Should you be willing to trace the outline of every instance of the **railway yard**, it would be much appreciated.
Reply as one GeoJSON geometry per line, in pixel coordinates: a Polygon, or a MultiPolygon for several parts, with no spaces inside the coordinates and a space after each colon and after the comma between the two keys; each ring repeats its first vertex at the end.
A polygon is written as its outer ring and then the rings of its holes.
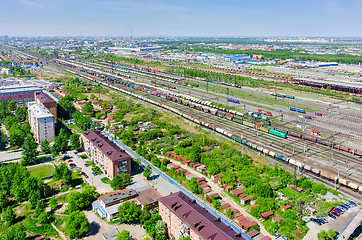
{"type": "MultiPolygon", "coordinates": [[[[287,138],[278,138],[259,129],[248,126],[232,121],[233,118],[226,122],[224,118],[207,111],[186,105],[179,100],[174,99],[170,101],[162,102],[175,109],[180,112],[180,115],[185,114],[192,117],[192,121],[208,123],[211,128],[217,131],[216,127],[227,133],[247,139],[256,144],[255,149],[267,146],[280,155],[293,160],[296,159],[301,162],[294,166],[300,165],[298,171],[304,174],[309,174],[312,172],[310,168],[318,169],[313,172],[318,176],[332,180],[332,182],[324,181],[332,187],[337,183],[337,187],[343,191],[344,186],[344,182],[355,188],[360,185],[361,174],[360,159],[360,150],[352,148],[347,151],[337,150],[338,146],[345,147],[338,144],[333,144],[333,148],[316,142],[312,139],[317,139],[309,134],[305,134],[304,138],[297,137],[289,135],[287,138]],[[308,137],[313,140],[307,140],[308,137]]],[[[219,94],[210,90],[208,98],[206,91],[198,91],[194,88],[172,84],[167,85],[176,87],[165,89],[151,85],[155,80],[162,81],[162,77],[152,78],[152,75],[145,77],[143,72],[139,74],[135,77],[135,71],[131,73],[116,70],[103,66],[103,70],[99,70],[100,66],[88,63],[77,63],[71,72],[75,70],[81,70],[81,75],[90,79],[95,80],[100,78],[94,78],[94,74],[101,74],[97,76],[105,79],[114,78],[110,81],[99,81],[101,84],[142,96],[156,102],[160,100],[155,92],[162,93],[163,91],[170,94],[181,95],[176,92],[184,92],[186,96],[198,98],[197,102],[203,102],[207,105],[216,97],[211,94],[219,94]],[[137,83],[149,87],[143,89],[135,87],[137,83]],[[135,78],[134,82],[130,82],[131,78],[135,78]],[[134,84],[133,88],[129,86],[134,84]],[[93,70],[92,74],[88,73],[93,70]]],[[[342,138],[360,138],[358,123],[353,115],[347,115],[346,121],[337,126],[338,129],[347,126],[356,128],[349,133],[338,134],[332,133],[334,129],[332,123],[336,121],[326,113],[323,117],[326,123],[323,123],[329,128],[324,128],[324,134],[342,138]]],[[[284,117],[284,122],[295,120],[295,112],[282,111],[287,113],[284,117]]],[[[217,95],[220,104],[227,105],[227,100],[225,95],[217,95]]],[[[306,109],[312,107],[316,108],[313,101],[299,104],[306,109]]],[[[245,111],[257,111],[256,106],[248,106],[245,102],[245,111]]],[[[283,125],[277,125],[277,127],[283,130],[294,130],[283,125]]],[[[318,124],[322,121],[318,120],[311,121],[310,125],[318,124]]],[[[168,81],[170,76],[164,75],[164,82],[168,81]]],[[[338,115],[348,114],[349,111],[342,111],[338,115]]],[[[268,151],[258,150],[267,155],[268,151]]],[[[277,111],[271,111],[272,113],[277,114],[277,111]]],[[[235,102],[232,106],[238,106],[235,102]]],[[[227,110],[231,113],[235,110],[227,110]]],[[[299,133],[295,129],[294,132],[299,133]]],[[[312,109],[316,111],[319,109],[312,109]]]]}
{"type": "MultiPolygon", "coordinates": [[[[247,80],[241,82],[236,80],[224,81],[209,80],[159,69],[117,62],[106,61],[102,59],[76,59],[45,58],[35,53],[13,48],[11,52],[5,51],[1,52],[3,58],[21,61],[40,61],[48,68],[37,71],[51,72],[56,69],[52,74],[64,73],[81,78],[82,81],[100,85],[129,98],[157,109],[169,112],[182,119],[188,124],[201,127],[202,129],[240,145],[242,150],[247,149],[272,164],[278,164],[292,172],[297,176],[304,176],[311,180],[343,193],[356,202],[360,202],[362,191],[362,115],[362,105],[344,100],[306,91],[306,92],[278,85],[270,87],[251,87],[247,80]]],[[[194,71],[209,72],[213,74],[231,76],[239,76],[253,81],[278,82],[293,81],[291,75],[271,74],[263,74],[249,70],[239,70],[227,68],[197,68],[184,65],[176,65],[181,69],[190,69],[194,71]]],[[[165,66],[175,66],[166,62],[165,66]]]]}

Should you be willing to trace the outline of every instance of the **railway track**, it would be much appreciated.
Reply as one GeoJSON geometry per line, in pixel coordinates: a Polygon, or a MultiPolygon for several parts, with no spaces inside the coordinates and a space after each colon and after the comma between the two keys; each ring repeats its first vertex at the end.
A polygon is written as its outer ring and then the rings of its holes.
{"type": "MultiPolygon", "coordinates": [[[[89,75],[87,77],[87,74],[80,74],[87,79],[92,78],[91,79],[95,80],[93,75],[91,78],[89,75]]],[[[119,78],[117,76],[114,77],[119,78]]],[[[198,114],[199,113],[195,114],[198,115],[198,114]]],[[[74,70],[74,69],[73,68],[73,70],[74,70]]],[[[138,92],[137,93],[138,95],[138,92]]],[[[228,125],[229,125],[229,124],[228,123],[228,125]]],[[[275,140],[274,139],[274,141],[275,141],[275,140]]]]}
{"type": "MultiPolygon", "coordinates": [[[[319,177],[317,178],[317,176],[309,172],[301,170],[301,174],[308,176],[311,180],[318,179],[316,180],[323,183],[328,186],[332,188],[334,188],[334,184],[327,180],[319,177]]],[[[337,184],[337,186],[338,190],[358,200],[360,198],[360,194],[359,193],[352,190],[339,184],[337,184]]],[[[290,165],[283,162],[278,161],[269,157],[267,158],[269,159],[288,168],[292,168],[293,171],[293,166],[290,165]]],[[[183,106],[177,104],[173,102],[168,102],[167,100],[167,103],[171,103],[176,106],[177,106],[187,113],[191,110],[191,111],[194,110],[190,108],[185,108],[187,109],[189,110],[185,111],[185,109],[181,107],[183,106]]],[[[79,73],[79,75],[87,79],[91,79],[89,78],[91,77],[83,73],[79,73]]],[[[150,96],[142,92],[137,92],[137,94],[141,93],[143,97],[147,97],[147,96],[155,98],[152,96],[154,95],[150,96]]],[[[200,112],[194,112],[193,114],[196,116],[200,114],[200,112]]],[[[94,76],[91,80],[95,80],[94,76]]],[[[207,115],[214,116],[210,114],[209,114],[207,115]]]]}

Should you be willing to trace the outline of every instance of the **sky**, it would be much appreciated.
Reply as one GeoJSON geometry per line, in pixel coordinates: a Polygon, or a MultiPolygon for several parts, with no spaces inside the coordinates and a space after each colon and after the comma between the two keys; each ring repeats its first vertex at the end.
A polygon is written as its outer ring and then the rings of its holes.
{"type": "Polygon", "coordinates": [[[19,36],[156,36],[160,37],[171,36],[224,36],[257,37],[263,36],[284,37],[362,37],[362,0],[207,0],[0,0],[0,35],[19,36]]]}

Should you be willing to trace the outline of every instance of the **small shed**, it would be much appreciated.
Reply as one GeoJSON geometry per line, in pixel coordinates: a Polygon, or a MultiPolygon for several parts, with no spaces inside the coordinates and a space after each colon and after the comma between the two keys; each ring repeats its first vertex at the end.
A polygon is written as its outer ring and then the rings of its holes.
{"type": "Polygon", "coordinates": [[[275,214],[271,211],[266,211],[268,212],[261,213],[261,216],[263,220],[266,220],[270,218],[268,217],[270,217],[275,214]]]}
{"type": "Polygon", "coordinates": [[[252,196],[247,196],[245,197],[240,200],[241,204],[246,204],[250,203],[251,197],[252,196]]]}
{"type": "Polygon", "coordinates": [[[256,230],[254,229],[250,231],[245,234],[251,238],[253,238],[259,234],[260,233],[256,230]]]}

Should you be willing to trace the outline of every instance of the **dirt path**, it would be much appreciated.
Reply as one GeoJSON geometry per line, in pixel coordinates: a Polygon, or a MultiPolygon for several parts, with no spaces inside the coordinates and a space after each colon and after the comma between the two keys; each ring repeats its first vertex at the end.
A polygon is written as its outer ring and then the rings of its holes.
{"type": "Polygon", "coordinates": [[[222,198],[231,205],[235,208],[239,210],[243,215],[249,219],[256,221],[260,227],[260,231],[263,235],[272,237],[271,236],[265,229],[263,225],[261,224],[259,220],[249,214],[246,210],[236,203],[235,202],[231,197],[227,195],[221,187],[209,178],[194,169],[180,163],[180,162],[173,159],[170,159],[170,161],[176,164],[181,165],[182,165],[182,168],[186,169],[190,172],[194,174],[199,177],[204,177],[207,181],[208,185],[210,186],[213,191],[219,193],[222,198]]]}
{"type": "Polygon", "coordinates": [[[58,233],[63,240],[67,240],[67,238],[64,233],[57,228],[52,222],[51,224],[52,226],[58,233]]]}

